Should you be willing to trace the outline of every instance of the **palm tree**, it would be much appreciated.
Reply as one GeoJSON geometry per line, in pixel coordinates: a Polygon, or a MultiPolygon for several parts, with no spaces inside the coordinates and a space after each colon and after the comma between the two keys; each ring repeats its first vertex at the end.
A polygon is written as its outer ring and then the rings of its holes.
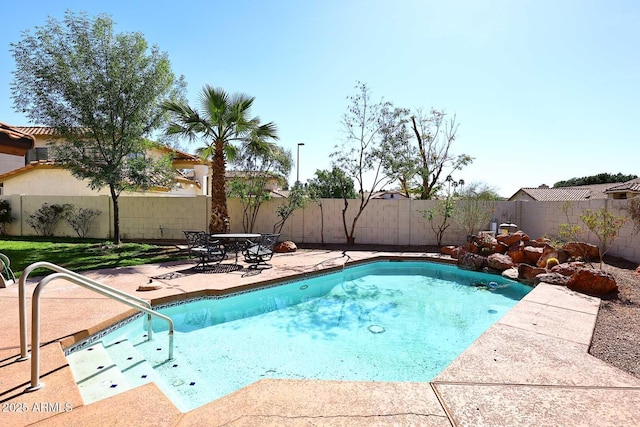
{"type": "Polygon", "coordinates": [[[276,125],[270,122],[261,126],[259,117],[250,118],[250,110],[255,98],[242,94],[230,95],[222,89],[205,85],[200,96],[200,110],[194,109],[182,101],[165,101],[162,105],[172,116],[172,120],[166,130],[167,134],[187,137],[191,140],[201,137],[208,141],[206,146],[199,151],[204,158],[210,159],[212,172],[211,187],[211,205],[212,209],[209,230],[212,234],[227,231],[229,220],[226,199],[225,183],[226,161],[234,157],[238,150],[250,147],[254,150],[271,150],[274,145],[270,140],[278,140],[276,125]],[[240,146],[234,145],[239,142],[240,146]]]}

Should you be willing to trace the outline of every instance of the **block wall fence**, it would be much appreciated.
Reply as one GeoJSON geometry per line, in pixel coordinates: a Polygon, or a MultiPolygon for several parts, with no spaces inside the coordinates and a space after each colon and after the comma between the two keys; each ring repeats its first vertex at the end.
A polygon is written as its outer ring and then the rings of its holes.
{"type": "MultiPolygon", "coordinates": [[[[211,197],[121,196],[119,200],[121,239],[126,240],[184,240],[183,230],[208,230],[211,197]]],[[[421,212],[434,207],[438,201],[405,200],[372,200],[358,220],[354,235],[356,244],[372,244],[414,246],[437,245],[437,236],[421,212]]],[[[586,209],[597,210],[604,207],[615,215],[627,216],[627,200],[594,200],[573,203],[565,214],[564,202],[498,201],[491,223],[500,224],[506,222],[514,223],[532,238],[557,236],[558,225],[563,223],[582,224],[578,216],[586,209]]],[[[10,202],[14,219],[6,229],[9,236],[31,236],[37,234],[24,220],[44,204],[72,204],[77,207],[99,209],[101,213],[92,224],[88,237],[108,240],[113,234],[113,207],[109,196],[37,196],[9,195],[2,198],[10,202]]],[[[343,199],[323,199],[322,204],[322,216],[320,207],[311,201],[305,208],[295,212],[283,226],[281,240],[291,240],[297,243],[321,243],[323,234],[324,243],[346,243],[342,217],[343,199]]],[[[640,235],[633,235],[633,224],[628,220],[608,254],[640,263],[640,235]]],[[[262,233],[271,232],[278,219],[276,209],[284,200],[274,198],[261,206],[253,231],[262,233]]],[[[466,233],[455,221],[451,221],[443,236],[442,245],[460,245],[466,241],[466,233]]],[[[231,232],[243,232],[241,202],[237,199],[228,199],[231,232]]],[[[74,230],[63,221],[55,229],[55,236],[76,236],[74,230]]],[[[347,226],[349,230],[360,200],[351,200],[347,212],[347,226]]],[[[597,237],[588,232],[584,240],[597,245],[597,237]]]]}

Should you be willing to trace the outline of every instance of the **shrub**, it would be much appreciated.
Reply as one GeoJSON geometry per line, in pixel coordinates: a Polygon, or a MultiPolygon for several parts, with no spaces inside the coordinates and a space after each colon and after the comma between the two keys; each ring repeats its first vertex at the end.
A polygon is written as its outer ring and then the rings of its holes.
{"type": "Polygon", "coordinates": [[[36,232],[40,236],[53,236],[53,231],[58,223],[65,215],[66,211],[72,208],[72,205],[66,204],[63,205],[55,204],[50,205],[45,203],[34,213],[27,216],[26,221],[36,232]]]}
{"type": "Polygon", "coordinates": [[[74,230],[80,238],[84,238],[87,236],[89,229],[95,218],[101,214],[100,210],[88,208],[81,208],[76,211],[72,205],[66,213],[65,220],[74,230]]]}
{"type": "Polygon", "coordinates": [[[8,223],[9,223],[14,219],[11,215],[11,208],[10,204],[8,200],[0,200],[0,235],[6,235],[6,227],[8,223]]]}
{"type": "Polygon", "coordinates": [[[611,248],[627,218],[622,216],[617,216],[609,212],[604,207],[597,211],[593,211],[587,208],[580,216],[580,218],[591,232],[595,234],[599,241],[600,265],[602,267],[603,258],[607,251],[611,248]]]}

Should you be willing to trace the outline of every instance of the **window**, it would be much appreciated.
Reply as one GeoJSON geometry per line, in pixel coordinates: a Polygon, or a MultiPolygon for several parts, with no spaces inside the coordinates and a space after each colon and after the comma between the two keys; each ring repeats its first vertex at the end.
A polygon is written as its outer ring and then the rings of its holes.
{"type": "Polygon", "coordinates": [[[39,147],[37,148],[28,150],[25,157],[25,166],[32,162],[44,160],[49,160],[48,147],[39,147]]]}

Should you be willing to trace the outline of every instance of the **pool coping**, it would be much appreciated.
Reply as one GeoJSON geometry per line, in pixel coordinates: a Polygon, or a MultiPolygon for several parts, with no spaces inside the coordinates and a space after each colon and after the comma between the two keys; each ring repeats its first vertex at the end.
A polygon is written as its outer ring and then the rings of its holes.
{"type": "MultiPolygon", "coordinates": [[[[430,383],[386,383],[292,380],[263,380],[185,414],[181,413],[151,384],[90,405],[83,405],[76,390],[69,386],[68,365],[58,357],[63,352],[60,343],[97,329],[90,327],[69,337],[60,337],[43,347],[46,387],[36,393],[20,393],[18,388],[25,383],[25,363],[11,363],[12,344],[0,333],[0,343],[5,349],[0,378],[21,374],[16,380],[0,383],[1,394],[7,403],[46,401],[55,392],[59,401],[65,389],[73,408],[72,412],[51,413],[3,414],[10,425],[26,425],[40,420],[45,425],[61,425],[109,419],[116,425],[197,425],[205,420],[208,425],[221,425],[235,420],[246,425],[269,425],[281,422],[290,425],[307,425],[311,422],[344,423],[363,425],[399,424],[412,425],[572,425],[594,421],[599,425],[627,425],[640,417],[640,380],[588,355],[588,348],[600,301],[556,286],[543,284],[534,289],[430,383]]],[[[283,275],[290,279],[298,273],[309,276],[322,270],[342,268],[346,261],[338,251],[300,252],[300,262],[292,256],[274,256],[274,267],[265,278],[274,281],[283,275]],[[309,260],[318,261],[322,268],[301,268],[309,260]]],[[[185,266],[179,263],[167,266],[153,266],[94,273],[117,283],[119,275],[146,278],[185,266]]],[[[349,253],[351,261],[364,262],[393,258],[435,261],[429,254],[401,254],[370,252],[349,253]]],[[[186,294],[197,292],[220,292],[222,288],[204,284],[192,286],[185,281],[169,290],[179,301],[186,294]]],[[[119,308],[116,315],[95,323],[105,326],[111,319],[126,317],[129,311],[119,308]]],[[[155,291],[148,294],[151,301],[162,301],[169,297],[166,292],[155,291]]],[[[241,285],[255,288],[260,279],[241,285]]],[[[66,297],[72,292],[61,287],[58,292],[66,297]]],[[[132,289],[133,284],[123,282],[122,287],[132,289]]],[[[2,327],[11,327],[10,322],[3,322],[2,327]]]]}

